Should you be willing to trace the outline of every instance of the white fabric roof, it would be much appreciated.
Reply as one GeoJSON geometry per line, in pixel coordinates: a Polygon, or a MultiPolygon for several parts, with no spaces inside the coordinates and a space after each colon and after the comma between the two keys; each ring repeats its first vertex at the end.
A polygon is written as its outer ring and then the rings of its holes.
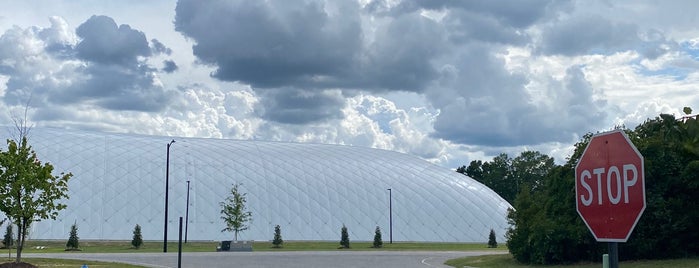
{"type": "MultiPolygon", "coordinates": [[[[349,146],[175,137],[176,142],[170,147],[170,176],[168,240],[176,240],[178,236],[178,217],[185,217],[187,180],[191,180],[188,240],[232,240],[233,233],[221,233],[224,225],[220,217],[220,202],[227,196],[234,181],[242,184],[241,190],[247,194],[247,205],[253,219],[249,229],[239,234],[240,240],[272,240],[275,225],[280,224],[284,240],[339,240],[341,225],[347,225],[351,240],[372,241],[376,225],[381,228],[384,241],[389,241],[389,197],[388,188],[392,188],[393,220],[393,241],[486,242],[491,228],[498,234],[498,241],[503,241],[507,226],[506,214],[511,205],[490,189],[468,177],[410,155],[389,151],[349,146]]],[[[36,239],[68,239],[71,224],[77,222],[80,239],[130,240],[135,224],[141,224],[144,240],[162,240],[164,225],[164,197],[167,143],[174,138],[124,134],[116,134],[44,128],[33,128],[30,133],[30,141],[40,160],[52,163],[56,174],[63,171],[73,172],[74,176],[69,183],[70,199],[65,201],[68,206],[55,221],[43,221],[34,224],[29,237],[36,239]]]]}

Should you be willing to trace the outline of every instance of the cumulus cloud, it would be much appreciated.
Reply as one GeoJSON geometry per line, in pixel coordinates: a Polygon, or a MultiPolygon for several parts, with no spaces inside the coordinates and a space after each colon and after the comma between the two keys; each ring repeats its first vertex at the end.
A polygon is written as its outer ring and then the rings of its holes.
{"type": "MultiPolygon", "coordinates": [[[[171,98],[156,75],[157,70],[146,63],[143,59],[152,56],[151,49],[144,33],[124,24],[118,26],[112,18],[105,16],[92,16],[73,31],[61,17],[50,17],[51,26],[47,28],[32,27],[25,29],[16,27],[5,32],[0,38],[0,73],[9,76],[4,100],[9,104],[23,103],[31,98],[34,105],[50,110],[53,105],[67,105],[72,104],[91,105],[110,110],[159,111],[168,104],[171,98]]],[[[43,115],[49,118],[56,115],[38,112],[39,119],[43,115]]]]}

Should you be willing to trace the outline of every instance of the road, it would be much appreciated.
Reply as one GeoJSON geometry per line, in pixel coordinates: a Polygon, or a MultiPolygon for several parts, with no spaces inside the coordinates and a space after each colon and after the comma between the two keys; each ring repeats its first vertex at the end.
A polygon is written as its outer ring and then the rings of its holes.
{"type": "MultiPolygon", "coordinates": [[[[460,257],[494,254],[500,254],[504,252],[480,251],[440,252],[430,251],[348,251],[344,252],[338,251],[327,251],[313,252],[304,251],[300,252],[200,252],[196,253],[188,252],[182,254],[182,267],[187,268],[210,267],[245,267],[278,268],[282,267],[289,268],[323,268],[327,267],[348,268],[371,267],[404,268],[449,267],[442,264],[447,260],[460,257]]],[[[127,263],[156,268],[177,268],[177,253],[73,253],[47,253],[23,254],[24,257],[61,258],[127,263]]]]}

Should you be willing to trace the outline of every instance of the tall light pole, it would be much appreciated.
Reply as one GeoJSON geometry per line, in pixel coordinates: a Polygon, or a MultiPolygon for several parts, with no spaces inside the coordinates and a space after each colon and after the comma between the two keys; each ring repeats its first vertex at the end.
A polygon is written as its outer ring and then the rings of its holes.
{"type": "Polygon", "coordinates": [[[392,189],[390,188],[386,189],[389,191],[389,232],[390,244],[392,244],[392,189]]]}
{"type": "Polygon", "coordinates": [[[166,174],[165,195],[165,209],[164,230],[164,237],[163,252],[167,252],[167,243],[168,211],[168,200],[169,194],[168,196],[169,190],[169,164],[170,152],[170,148],[173,143],[175,143],[175,142],[174,138],[172,141],[167,144],[166,170],[166,174]]]}
{"type": "Polygon", "coordinates": [[[189,200],[190,180],[187,180],[187,191],[186,202],[187,206],[186,207],[185,226],[185,238],[184,243],[187,243],[187,239],[188,221],[189,201],[189,200]]]}

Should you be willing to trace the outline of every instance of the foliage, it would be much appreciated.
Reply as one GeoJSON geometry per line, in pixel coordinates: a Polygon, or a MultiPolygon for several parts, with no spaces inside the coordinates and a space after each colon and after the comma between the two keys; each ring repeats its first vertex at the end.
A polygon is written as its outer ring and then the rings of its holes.
{"type": "Polygon", "coordinates": [[[491,229],[489,234],[488,247],[491,248],[497,248],[498,244],[496,239],[496,235],[493,229],[491,229]]]}
{"type": "MultiPolygon", "coordinates": [[[[644,157],[646,200],[647,206],[627,243],[619,244],[620,259],[654,259],[696,257],[699,253],[699,224],[699,200],[695,197],[699,189],[699,125],[697,116],[686,116],[678,120],[673,116],[663,114],[638,126],[633,130],[624,130],[644,157]]],[[[515,210],[510,211],[508,218],[511,227],[506,234],[508,247],[514,258],[523,263],[548,264],[599,260],[599,256],[606,251],[606,243],[597,243],[576,211],[575,200],[575,166],[593,135],[589,132],[575,146],[574,152],[564,165],[552,168],[543,178],[538,187],[522,188],[513,204],[515,210]]]]}
{"type": "Polygon", "coordinates": [[[350,248],[350,243],[348,231],[346,226],[344,224],[341,229],[341,240],[340,242],[341,248],[345,248],[346,249],[350,248]]]}
{"type": "Polygon", "coordinates": [[[382,237],[380,228],[378,227],[380,226],[376,226],[374,239],[373,242],[373,248],[381,248],[383,245],[382,237]]]}
{"type": "Polygon", "coordinates": [[[276,225],[275,228],[274,233],[274,237],[272,243],[273,244],[275,248],[281,248],[283,243],[283,240],[281,234],[281,230],[279,225],[276,225]]]}
{"type": "Polygon", "coordinates": [[[48,163],[42,163],[29,145],[26,136],[23,136],[19,142],[12,140],[7,141],[7,151],[0,152],[0,209],[18,228],[18,234],[16,262],[20,262],[22,249],[27,236],[27,232],[32,222],[48,219],[56,219],[58,212],[67,206],[59,201],[68,198],[68,181],[73,175],[69,173],[58,176],[52,175],[54,167],[48,163]]]}
{"type": "Polygon", "coordinates": [[[133,231],[133,235],[132,239],[131,244],[134,248],[139,249],[143,245],[143,241],[141,232],[141,228],[140,225],[136,224],[133,231]]]}
{"type": "Polygon", "coordinates": [[[221,220],[222,218],[227,226],[221,232],[234,231],[234,240],[238,241],[238,233],[249,228],[248,224],[252,219],[252,214],[250,211],[246,211],[246,193],[242,193],[238,190],[241,184],[235,183],[231,189],[230,194],[224,201],[219,203],[221,207],[221,220]]]}
{"type": "Polygon", "coordinates": [[[79,238],[77,232],[78,230],[76,222],[71,227],[71,232],[70,230],[69,238],[66,244],[66,249],[69,250],[75,250],[79,249],[79,238]]]}
{"type": "Polygon", "coordinates": [[[491,161],[487,162],[483,162],[479,160],[475,160],[470,163],[468,167],[464,166],[457,168],[457,172],[464,174],[482,183],[492,189],[512,205],[517,194],[524,188],[539,188],[541,184],[541,179],[555,166],[553,158],[536,151],[524,151],[520,155],[513,159],[504,153],[497,156],[491,161]]]}
{"type": "Polygon", "coordinates": [[[2,241],[4,248],[10,248],[14,246],[13,235],[14,237],[12,224],[8,224],[6,228],[6,230],[3,241],[2,241]]]}

